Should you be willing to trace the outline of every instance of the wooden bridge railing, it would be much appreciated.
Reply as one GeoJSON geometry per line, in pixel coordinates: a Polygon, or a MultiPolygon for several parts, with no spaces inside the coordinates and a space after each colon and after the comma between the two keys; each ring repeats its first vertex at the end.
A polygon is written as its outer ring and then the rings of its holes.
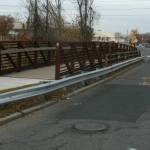
{"type": "Polygon", "coordinates": [[[98,68],[102,68],[123,61],[136,57],[140,56],[140,52],[138,52],[136,48],[128,45],[110,42],[111,43],[101,42],[79,43],[75,42],[77,43],[61,43],[57,45],[56,56],[56,63],[57,61],[56,68],[56,79],[61,79],[59,78],[70,76],[84,72],[88,71],[95,70],[98,68]]]}
{"type": "Polygon", "coordinates": [[[23,41],[2,41],[4,42],[0,42],[0,74],[3,74],[17,71],[21,71],[25,69],[35,68],[43,66],[54,65],[55,63],[55,54],[56,48],[55,44],[48,42],[41,42],[23,41]]]}
{"type": "Polygon", "coordinates": [[[55,74],[55,78],[58,79],[62,78],[65,76],[71,76],[83,72],[93,70],[104,67],[132,58],[139,56],[140,54],[135,47],[127,45],[115,43],[95,42],[84,43],[79,42],[65,43],[66,42],[56,44],[56,42],[53,43],[45,41],[8,41],[0,42],[0,74],[2,74],[21,71],[25,69],[35,68],[43,66],[55,65],[56,70],[55,74]]]}

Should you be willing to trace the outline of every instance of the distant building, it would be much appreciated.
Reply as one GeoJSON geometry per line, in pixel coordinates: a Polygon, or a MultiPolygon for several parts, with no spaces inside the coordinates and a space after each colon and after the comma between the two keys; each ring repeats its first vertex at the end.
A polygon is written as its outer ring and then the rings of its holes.
{"type": "Polygon", "coordinates": [[[105,32],[99,31],[94,33],[93,41],[97,41],[106,42],[115,41],[115,34],[109,32],[105,32]]]}
{"type": "Polygon", "coordinates": [[[8,35],[10,39],[16,40],[17,39],[19,34],[25,27],[24,23],[20,22],[14,22],[14,26],[12,30],[10,30],[8,35]]]}
{"type": "Polygon", "coordinates": [[[117,32],[118,33],[114,33],[108,32],[99,31],[94,33],[93,41],[109,42],[124,43],[126,42],[126,37],[123,35],[117,32]]]}

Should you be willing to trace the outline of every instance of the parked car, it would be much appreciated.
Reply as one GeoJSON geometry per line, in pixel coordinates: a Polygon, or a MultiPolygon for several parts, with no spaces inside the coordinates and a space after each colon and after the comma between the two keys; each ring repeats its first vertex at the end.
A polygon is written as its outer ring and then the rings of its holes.
{"type": "Polygon", "coordinates": [[[142,45],[147,48],[150,48],[150,47],[149,43],[143,43],[142,45]]]}
{"type": "Polygon", "coordinates": [[[135,46],[138,48],[142,48],[145,47],[141,44],[135,46]]]}
{"type": "Polygon", "coordinates": [[[148,43],[143,43],[136,46],[138,48],[150,48],[150,44],[148,43]]]}

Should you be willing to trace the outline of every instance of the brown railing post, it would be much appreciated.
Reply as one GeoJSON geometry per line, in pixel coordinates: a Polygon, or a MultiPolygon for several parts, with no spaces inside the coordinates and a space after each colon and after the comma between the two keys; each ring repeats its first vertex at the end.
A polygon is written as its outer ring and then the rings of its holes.
{"type": "MultiPolygon", "coordinates": [[[[51,50],[48,50],[47,59],[48,64],[51,65],[52,59],[50,58],[52,58],[51,54],[51,50]]],[[[48,47],[51,47],[51,44],[48,40],[48,47]]]]}
{"type": "Polygon", "coordinates": [[[20,48],[24,48],[22,41],[18,41],[17,43],[17,47],[20,48]]]}
{"type": "Polygon", "coordinates": [[[34,47],[40,47],[40,43],[38,41],[34,41],[33,44],[34,47]]]}
{"type": "Polygon", "coordinates": [[[55,79],[58,80],[60,79],[60,72],[61,58],[61,44],[58,42],[56,45],[56,59],[55,66],[56,64],[55,71],[55,79]]]}
{"type": "Polygon", "coordinates": [[[1,47],[0,49],[0,75],[2,72],[2,62],[1,51],[1,47]]]}
{"type": "MultiPolygon", "coordinates": [[[[17,57],[17,71],[20,72],[22,68],[22,53],[20,52],[18,52],[16,53],[17,57]]],[[[23,48],[23,43],[20,41],[17,42],[17,47],[18,49],[23,48]]]]}
{"type": "Polygon", "coordinates": [[[102,43],[100,41],[98,44],[98,49],[99,57],[98,61],[99,59],[99,64],[102,69],[103,65],[103,61],[102,63],[103,59],[102,61],[103,57],[102,53],[103,54],[102,52],[103,48],[102,47],[102,43]]]}
{"type": "Polygon", "coordinates": [[[0,75],[2,72],[2,50],[4,50],[5,49],[1,41],[0,43],[0,75]]]}
{"type": "Polygon", "coordinates": [[[103,42],[103,55],[104,61],[103,59],[104,65],[104,67],[106,67],[108,63],[109,59],[108,61],[108,56],[109,56],[107,52],[107,46],[105,42],[103,42]]]}

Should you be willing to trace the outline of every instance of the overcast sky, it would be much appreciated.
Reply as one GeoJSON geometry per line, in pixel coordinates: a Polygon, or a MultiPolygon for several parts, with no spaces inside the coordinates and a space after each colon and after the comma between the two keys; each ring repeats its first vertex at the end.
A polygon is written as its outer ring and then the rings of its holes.
{"type": "MultiPolygon", "coordinates": [[[[136,28],[142,33],[145,32],[150,32],[150,0],[95,0],[94,7],[97,12],[97,13],[101,15],[101,17],[99,21],[95,23],[95,30],[99,30],[111,32],[119,32],[126,33],[126,32],[136,28]]],[[[25,12],[25,8],[24,10],[25,4],[25,0],[0,0],[0,14],[9,14],[17,16],[19,18],[24,18],[25,12]]],[[[70,21],[75,15],[75,3],[72,3],[73,0],[64,0],[64,6],[63,15],[65,15],[65,18],[70,21]]]]}

